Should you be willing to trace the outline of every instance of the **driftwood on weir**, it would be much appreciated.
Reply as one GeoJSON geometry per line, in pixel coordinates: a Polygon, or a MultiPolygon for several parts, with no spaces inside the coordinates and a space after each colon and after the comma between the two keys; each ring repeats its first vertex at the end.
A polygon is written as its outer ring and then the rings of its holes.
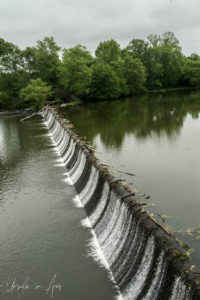
{"type": "Polygon", "coordinates": [[[43,110],[46,109],[51,105],[56,103],[56,101],[51,102],[49,103],[40,110],[24,118],[20,119],[21,123],[22,122],[26,120],[29,119],[38,114],[43,110]]]}
{"type": "Polygon", "coordinates": [[[38,114],[40,112],[35,112],[37,113],[34,113],[24,118],[20,119],[21,123],[22,122],[26,120],[29,119],[34,116],[38,114]]]}

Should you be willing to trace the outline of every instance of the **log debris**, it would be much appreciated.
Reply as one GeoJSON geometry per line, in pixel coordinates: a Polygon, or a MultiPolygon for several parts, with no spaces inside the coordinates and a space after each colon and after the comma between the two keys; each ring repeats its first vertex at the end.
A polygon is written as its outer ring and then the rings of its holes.
{"type": "Polygon", "coordinates": [[[41,110],[30,115],[24,118],[20,119],[21,122],[26,121],[26,120],[31,118],[36,115],[40,113],[45,109],[46,109],[53,104],[54,104],[58,101],[55,101],[51,102],[44,106],[41,110]]]}

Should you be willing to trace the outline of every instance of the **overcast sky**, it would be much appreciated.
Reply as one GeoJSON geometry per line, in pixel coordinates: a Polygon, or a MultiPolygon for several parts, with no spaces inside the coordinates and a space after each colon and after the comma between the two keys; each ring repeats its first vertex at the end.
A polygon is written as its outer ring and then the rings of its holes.
{"type": "Polygon", "coordinates": [[[193,52],[200,54],[200,0],[97,0],[0,0],[0,36],[8,41],[15,43],[22,47],[34,45],[36,40],[41,39],[45,36],[53,36],[60,46],[68,48],[80,43],[86,46],[92,51],[95,49],[99,42],[113,38],[123,47],[127,45],[132,38],[145,38],[150,34],[161,34],[166,31],[173,31],[179,40],[185,54],[190,54],[193,52]]]}

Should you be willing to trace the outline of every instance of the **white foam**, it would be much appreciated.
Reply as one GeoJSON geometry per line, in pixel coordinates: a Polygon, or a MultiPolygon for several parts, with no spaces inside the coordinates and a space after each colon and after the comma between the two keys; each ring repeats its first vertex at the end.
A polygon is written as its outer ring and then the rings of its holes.
{"type": "Polygon", "coordinates": [[[155,246],[153,236],[150,236],[148,240],[146,247],[145,252],[143,255],[142,261],[132,279],[125,291],[123,295],[124,299],[129,300],[133,300],[137,299],[138,296],[142,290],[144,286],[152,264],[155,246]]]}
{"type": "Polygon", "coordinates": [[[68,178],[64,178],[63,180],[62,178],[62,182],[67,183],[70,185],[72,185],[71,182],[72,181],[68,178]]]}
{"type": "Polygon", "coordinates": [[[89,256],[91,256],[100,267],[102,267],[107,270],[108,275],[111,281],[115,284],[115,289],[116,287],[117,294],[115,297],[115,299],[119,300],[123,300],[122,294],[120,292],[114,278],[109,266],[109,265],[99,244],[98,240],[94,231],[92,228],[92,226],[88,217],[86,217],[83,221],[83,226],[89,228],[90,232],[92,236],[88,243],[89,250],[88,255],[89,256]]]}
{"type": "Polygon", "coordinates": [[[65,167],[65,164],[63,163],[57,163],[53,165],[55,166],[53,167],[65,167]]]}
{"type": "Polygon", "coordinates": [[[108,237],[102,246],[102,250],[104,253],[110,265],[112,264],[112,263],[115,259],[117,254],[116,249],[117,251],[116,247],[118,243],[121,239],[121,237],[123,230],[124,224],[127,217],[127,209],[123,203],[120,207],[119,211],[118,209],[118,214],[116,211],[115,213],[117,216],[117,221],[114,221],[112,230],[111,230],[109,235],[108,237]]]}
{"type": "Polygon", "coordinates": [[[58,154],[59,156],[60,154],[60,153],[57,149],[56,147],[51,149],[58,154]]]}
{"type": "MultiPolygon", "coordinates": [[[[105,251],[106,251],[107,241],[109,242],[110,236],[112,240],[112,233],[120,216],[121,207],[120,204],[120,200],[118,199],[116,199],[116,201],[111,199],[111,200],[108,206],[112,206],[112,208],[110,208],[110,211],[109,218],[105,224],[106,224],[106,230],[103,230],[99,236],[98,237],[100,244],[101,245],[103,246],[105,251]],[[102,245],[105,244],[104,246],[102,245]],[[112,203],[113,202],[115,203],[112,203]]],[[[109,207],[108,208],[107,210],[109,210],[109,207]]]]}
{"type": "Polygon", "coordinates": [[[93,194],[97,185],[98,180],[99,176],[99,171],[93,166],[92,165],[90,174],[86,184],[82,191],[80,192],[79,196],[83,205],[84,207],[88,201],[89,201],[93,194]]]}
{"type": "Polygon", "coordinates": [[[119,213],[117,213],[120,206],[120,202],[119,199],[114,198],[114,195],[112,191],[111,193],[109,202],[105,212],[100,220],[97,224],[95,228],[95,233],[96,231],[99,241],[99,242],[101,246],[109,235],[116,221],[118,214],[119,213]]]}
{"type": "MultiPolygon", "coordinates": [[[[114,241],[114,248],[112,252],[114,253],[114,255],[110,255],[109,258],[109,262],[111,266],[117,258],[118,258],[119,254],[124,246],[125,243],[130,231],[130,226],[132,223],[130,219],[129,220],[125,233],[121,232],[121,236],[122,235],[119,239],[120,242],[118,243],[114,241]]],[[[126,226],[126,224],[123,225],[126,226]]]]}
{"type": "Polygon", "coordinates": [[[68,173],[70,177],[71,176],[72,176],[75,171],[78,167],[80,163],[82,152],[79,148],[78,156],[72,169],[71,170],[70,169],[68,173]]]}
{"type": "Polygon", "coordinates": [[[66,133],[65,130],[63,136],[62,141],[59,146],[59,148],[58,146],[61,155],[62,155],[64,147],[67,145],[68,139],[66,137],[66,133]]]}
{"type": "Polygon", "coordinates": [[[75,184],[77,182],[81,175],[83,171],[86,164],[86,158],[84,154],[85,153],[82,153],[80,163],[78,167],[74,173],[74,174],[70,176],[73,183],[75,184]]]}
{"type": "Polygon", "coordinates": [[[66,152],[62,157],[64,162],[66,161],[72,149],[73,144],[72,146],[73,142],[71,138],[67,151],[66,152]]]}
{"type": "MultiPolygon", "coordinates": [[[[133,240],[131,242],[134,248],[137,247],[137,251],[135,251],[135,253],[134,257],[132,257],[132,264],[133,266],[135,262],[138,254],[140,252],[144,238],[144,233],[142,232],[141,234],[140,230],[139,225],[135,223],[134,224],[134,230],[133,228],[134,232],[135,230],[133,240]],[[140,236],[140,241],[139,245],[137,245],[137,241],[139,234],[140,236]]],[[[122,268],[123,270],[126,263],[126,260],[124,259],[120,266],[116,271],[115,275],[118,276],[121,272],[122,268]]],[[[127,259],[132,256],[131,250],[132,248],[133,247],[129,247],[129,249],[127,253],[126,252],[126,257],[127,259]]]]}
{"type": "Polygon", "coordinates": [[[81,223],[82,227],[88,228],[92,228],[91,224],[88,217],[87,217],[83,219],[82,218],[81,223]]]}
{"type": "MultiPolygon", "coordinates": [[[[88,255],[93,257],[94,260],[102,267],[106,269],[110,278],[113,282],[117,290],[117,295],[115,298],[118,300],[122,300],[123,298],[118,288],[111,271],[108,263],[103,253],[98,241],[95,233],[93,229],[92,230],[92,225],[88,217],[86,217],[81,222],[82,226],[89,228],[92,237],[91,238],[88,244],[89,248],[89,252],[88,255]]],[[[83,202],[82,204],[81,199],[86,203],[90,199],[93,194],[97,184],[99,176],[99,172],[96,168],[92,166],[92,170],[87,183],[85,187],[80,194],[80,198],[77,194],[72,200],[76,207],[83,207],[83,202]]],[[[83,152],[81,150],[79,154],[79,159],[78,163],[75,163],[74,169],[70,171],[72,175],[71,177],[64,178],[63,181],[69,183],[67,184],[72,184],[76,182],[80,177],[84,169],[86,162],[86,158],[83,152]]],[[[72,156],[75,149],[75,144],[71,139],[68,151],[65,153],[64,157],[61,157],[56,160],[58,163],[54,166],[61,166],[65,165],[65,160],[69,161],[72,156]]],[[[51,133],[51,138],[52,142],[57,148],[56,152],[60,154],[61,150],[64,147],[62,143],[62,147],[57,147],[56,143],[59,139],[57,134],[59,127],[57,123],[54,129],[51,133]]],[[[108,185],[104,185],[105,188],[101,206],[99,206],[99,213],[106,200],[106,193],[109,193],[108,185]]],[[[53,121],[54,116],[49,112],[45,117],[48,119],[45,124],[48,128],[53,121]]],[[[68,172],[63,175],[69,175],[68,172]]]]}
{"type": "Polygon", "coordinates": [[[71,151],[68,157],[66,157],[68,158],[64,160],[66,165],[70,162],[71,158],[72,158],[75,151],[75,147],[76,145],[74,141],[71,148],[71,151]]]}
{"type": "Polygon", "coordinates": [[[77,195],[73,197],[72,200],[75,206],[79,208],[83,208],[83,206],[81,202],[79,197],[77,195]]]}
{"type": "Polygon", "coordinates": [[[96,207],[96,208],[90,216],[91,217],[89,217],[92,224],[93,225],[97,222],[101,215],[106,205],[107,199],[109,194],[110,188],[107,182],[105,182],[104,185],[102,192],[102,194],[98,204],[96,207]]]}
{"type": "Polygon", "coordinates": [[[61,163],[63,163],[64,165],[62,158],[58,158],[57,157],[56,162],[61,163]]]}
{"type": "Polygon", "coordinates": [[[159,293],[160,288],[163,280],[166,268],[166,264],[164,258],[164,251],[161,251],[161,252],[158,258],[157,266],[155,274],[153,280],[149,289],[147,293],[142,299],[143,300],[152,300],[157,299],[157,297],[159,293]]]}
{"type": "Polygon", "coordinates": [[[186,290],[186,287],[184,283],[182,282],[181,277],[176,277],[175,280],[173,287],[172,293],[170,297],[170,300],[178,300],[176,299],[180,300],[184,299],[185,294],[186,290]]]}

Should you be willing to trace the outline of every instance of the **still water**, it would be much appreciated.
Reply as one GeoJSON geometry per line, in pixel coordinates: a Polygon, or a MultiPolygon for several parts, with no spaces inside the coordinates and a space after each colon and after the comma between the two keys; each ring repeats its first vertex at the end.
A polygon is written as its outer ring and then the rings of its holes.
{"type": "Polygon", "coordinates": [[[67,185],[64,181],[66,171],[57,161],[57,155],[40,117],[31,119],[23,123],[19,121],[22,116],[0,116],[0,300],[44,300],[48,299],[63,300],[92,300],[113,299],[114,291],[113,285],[108,278],[106,271],[99,267],[88,254],[87,242],[90,237],[90,232],[80,226],[80,220],[85,217],[84,211],[73,206],[72,198],[75,194],[73,187],[67,185]]]}
{"type": "Polygon", "coordinates": [[[78,134],[90,142],[97,150],[96,154],[101,161],[108,164],[113,173],[117,178],[125,180],[131,189],[137,193],[138,201],[147,203],[145,209],[150,211],[157,220],[169,228],[180,239],[194,249],[192,257],[196,265],[200,266],[200,92],[185,92],[159,94],[106,102],[90,103],[60,109],[61,113],[72,122],[78,134]],[[121,172],[131,173],[136,176],[127,175],[121,172]]]}

